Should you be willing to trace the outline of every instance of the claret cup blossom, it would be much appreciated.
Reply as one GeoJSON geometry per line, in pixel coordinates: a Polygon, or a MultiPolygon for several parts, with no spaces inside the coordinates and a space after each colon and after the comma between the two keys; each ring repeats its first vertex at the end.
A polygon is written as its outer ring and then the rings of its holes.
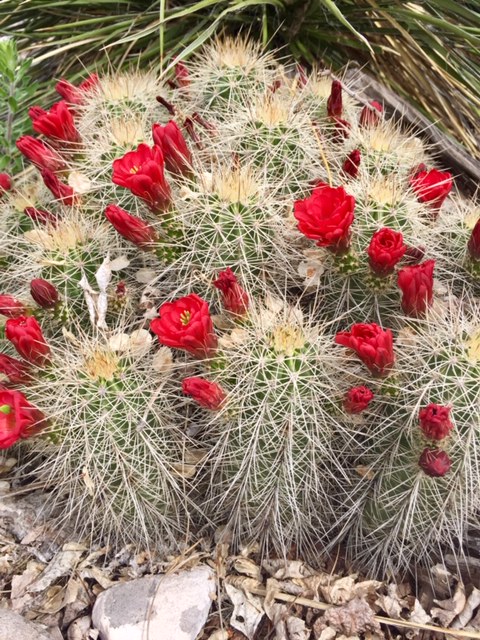
{"type": "Polygon", "coordinates": [[[88,78],[81,82],[78,87],[74,85],[65,79],[62,78],[55,87],[55,89],[62,98],[69,103],[78,105],[82,105],[85,101],[86,95],[95,88],[98,84],[99,79],[97,74],[94,73],[88,76],[88,78]]]}
{"type": "Polygon", "coordinates": [[[5,333],[6,337],[12,344],[20,355],[26,360],[38,366],[44,365],[49,358],[50,352],[50,348],[46,342],[38,322],[33,316],[27,317],[23,316],[7,320],[5,328],[5,333]]]}
{"type": "Polygon", "coordinates": [[[350,246],[351,226],[354,219],[355,198],[347,193],[343,187],[332,187],[321,182],[314,189],[310,197],[303,200],[299,200],[294,203],[294,215],[298,222],[298,230],[308,238],[316,240],[317,245],[329,248],[333,253],[340,254],[345,253],[350,246]]]}
{"type": "Polygon", "coordinates": [[[161,148],[157,144],[151,148],[143,143],[138,146],[137,150],[126,153],[123,157],[113,161],[113,173],[112,180],[115,184],[127,188],[136,196],[144,200],[153,211],[162,211],[169,207],[171,199],[170,188],[165,178],[164,169],[164,156],[161,148]]]}
{"type": "Polygon", "coordinates": [[[216,383],[207,380],[201,377],[190,377],[184,379],[182,382],[182,389],[183,393],[190,396],[202,407],[211,410],[219,410],[226,397],[224,390],[216,383]]]}
{"type": "Polygon", "coordinates": [[[38,409],[29,403],[25,397],[20,391],[14,390],[0,390],[0,449],[7,449],[20,439],[28,438],[40,432],[46,425],[46,420],[44,414],[38,409]]]}
{"type": "Polygon", "coordinates": [[[429,171],[425,170],[417,173],[410,179],[410,184],[415,193],[420,201],[428,205],[437,216],[443,203],[452,189],[453,184],[452,175],[448,172],[442,172],[436,169],[432,169],[429,171]]]}
{"type": "Polygon", "coordinates": [[[433,273],[435,264],[435,260],[429,260],[423,263],[401,269],[398,274],[398,284],[402,292],[402,308],[405,314],[412,317],[420,317],[424,316],[427,310],[433,303],[433,273]]]}
{"type": "Polygon", "coordinates": [[[208,303],[194,293],[170,303],[164,303],[159,310],[159,318],[152,319],[151,330],[157,335],[159,340],[163,345],[184,350],[198,358],[210,358],[214,356],[217,348],[218,341],[214,331],[212,319],[210,315],[208,303]]]}
{"type": "Polygon", "coordinates": [[[367,251],[369,258],[369,263],[371,268],[374,273],[380,276],[387,276],[393,272],[396,265],[402,258],[406,251],[406,247],[403,241],[403,237],[401,233],[388,228],[382,228],[373,235],[367,251]]]}
{"type": "Polygon", "coordinates": [[[358,323],[353,325],[349,331],[344,331],[337,333],[335,340],[336,344],[342,345],[354,351],[374,376],[384,376],[388,375],[393,366],[395,359],[393,348],[393,336],[390,329],[385,330],[375,323],[366,324],[362,323],[358,323]]]}
{"type": "Polygon", "coordinates": [[[29,114],[33,124],[33,128],[36,132],[44,135],[50,138],[54,141],[59,140],[67,142],[79,142],[80,138],[79,134],[75,126],[73,116],[66,102],[60,101],[52,106],[48,112],[36,106],[29,109],[29,114]]]}
{"type": "Polygon", "coordinates": [[[225,271],[220,272],[218,278],[213,282],[214,286],[222,292],[223,296],[223,305],[227,311],[240,316],[244,315],[248,312],[249,302],[249,297],[247,293],[240,285],[237,278],[230,267],[224,270],[225,271]]]}
{"type": "Polygon", "coordinates": [[[184,137],[177,124],[172,119],[165,126],[158,124],[154,124],[152,130],[154,143],[161,148],[163,153],[167,170],[175,174],[189,174],[191,170],[192,157],[184,137]]]}

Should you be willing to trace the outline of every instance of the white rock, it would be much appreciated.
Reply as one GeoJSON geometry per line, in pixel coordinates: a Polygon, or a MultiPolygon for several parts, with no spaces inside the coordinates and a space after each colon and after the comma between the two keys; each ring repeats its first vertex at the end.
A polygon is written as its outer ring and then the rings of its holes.
{"type": "Polygon", "coordinates": [[[48,631],[46,627],[26,620],[18,614],[6,609],[0,609],[0,640],[52,640],[53,636],[48,631]]]}
{"type": "Polygon", "coordinates": [[[101,593],[94,606],[92,618],[94,628],[99,630],[101,640],[143,640],[147,637],[151,640],[194,640],[205,624],[215,592],[215,584],[212,570],[206,566],[200,566],[188,571],[183,571],[178,574],[158,576],[147,576],[137,580],[116,585],[101,593]]]}

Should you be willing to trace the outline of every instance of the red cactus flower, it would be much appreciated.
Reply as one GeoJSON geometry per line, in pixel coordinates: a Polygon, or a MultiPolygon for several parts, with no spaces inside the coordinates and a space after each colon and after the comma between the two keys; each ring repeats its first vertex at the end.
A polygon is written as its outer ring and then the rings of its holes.
{"type": "Polygon", "coordinates": [[[351,232],[350,228],[354,218],[355,198],[347,194],[343,187],[334,188],[320,182],[313,191],[310,197],[294,202],[294,215],[298,222],[298,228],[306,237],[317,241],[317,245],[328,247],[332,252],[340,254],[349,250],[351,232]]]}
{"type": "Polygon", "coordinates": [[[418,200],[428,205],[436,217],[443,203],[452,189],[453,183],[452,175],[448,172],[442,172],[432,168],[430,171],[420,171],[410,178],[410,184],[416,195],[418,200]]]}
{"type": "Polygon", "coordinates": [[[402,258],[406,251],[406,247],[403,241],[403,237],[401,233],[388,228],[383,228],[374,233],[371,240],[367,251],[369,258],[369,263],[371,268],[374,273],[380,276],[386,276],[392,273],[396,265],[402,258]]]}
{"type": "Polygon", "coordinates": [[[445,451],[438,449],[433,449],[425,448],[422,453],[419,460],[419,465],[426,475],[433,477],[444,477],[449,471],[452,464],[448,455],[445,451]]]}
{"type": "Polygon", "coordinates": [[[331,117],[341,118],[343,110],[342,89],[342,84],[337,80],[333,80],[332,82],[330,95],[327,101],[327,114],[331,117]]]}
{"type": "Polygon", "coordinates": [[[373,399],[374,395],[370,389],[364,386],[358,386],[350,389],[345,396],[343,405],[346,412],[350,414],[358,414],[365,410],[373,399]]]}
{"type": "Polygon", "coordinates": [[[126,239],[144,250],[153,250],[158,240],[158,236],[155,229],[150,225],[139,218],[132,215],[117,205],[111,204],[105,208],[105,216],[118,232],[126,239]]]}
{"type": "Polygon", "coordinates": [[[424,316],[427,310],[433,304],[433,276],[435,260],[429,260],[420,264],[412,266],[405,267],[398,272],[398,284],[402,292],[402,308],[405,314],[412,317],[419,317],[424,316]]]}
{"type": "Polygon", "coordinates": [[[190,74],[188,68],[184,63],[180,61],[175,66],[175,79],[179,87],[183,88],[188,87],[191,83],[190,74]]]}
{"type": "Polygon", "coordinates": [[[20,439],[28,438],[40,432],[47,424],[45,416],[41,411],[29,403],[26,398],[19,390],[0,390],[0,449],[7,449],[20,439]]]}
{"type": "Polygon", "coordinates": [[[22,316],[20,317],[7,320],[5,327],[5,333],[6,337],[13,345],[19,354],[26,360],[38,366],[44,365],[48,359],[50,354],[50,349],[43,335],[38,321],[32,316],[27,317],[22,316]]]}
{"type": "Polygon", "coordinates": [[[11,384],[19,384],[24,383],[29,380],[30,376],[29,373],[30,369],[27,364],[5,354],[0,354],[0,373],[7,377],[11,384]]]}
{"type": "Polygon", "coordinates": [[[216,351],[218,342],[214,330],[208,303],[195,294],[191,294],[171,303],[164,303],[159,310],[159,317],[151,321],[151,329],[158,337],[162,344],[184,350],[199,358],[209,358],[214,356],[216,351]]]}
{"type": "Polygon", "coordinates": [[[383,106],[376,101],[371,101],[369,104],[370,106],[365,105],[360,113],[359,122],[360,127],[372,127],[376,126],[380,122],[383,111],[383,106]]]}
{"type": "Polygon", "coordinates": [[[97,74],[90,74],[88,78],[81,82],[78,87],[74,85],[65,79],[62,78],[55,87],[55,89],[62,98],[69,103],[79,105],[84,104],[86,95],[98,85],[99,79],[97,74]]]}
{"type": "Polygon", "coordinates": [[[60,181],[54,173],[47,169],[43,169],[41,172],[42,177],[46,187],[52,192],[52,194],[66,206],[72,206],[77,202],[77,197],[72,187],[60,181]]]}
{"type": "Polygon", "coordinates": [[[12,296],[8,295],[0,295],[0,314],[8,318],[16,318],[24,315],[27,313],[27,309],[24,304],[12,296]]]}
{"type": "Polygon", "coordinates": [[[169,206],[171,199],[170,188],[165,178],[164,171],[164,158],[161,148],[155,145],[151,149],[148,145],[141,143],[136,150],[129,152],[113,162],[113,182],[128,189],[136,196],[144,200],[152,210],[157,211],[165,210],[169,206]]]}
{"type": "Polygon", "coordinates": [[[184,379],[182,382],[182,389],[183,393],[192,397],[201,407],[212,410],[219,410],[226,397],[225,393],[221,386],[216,383],[208,381],[201,377],[190,377],[184,379]]]}
{"type": "Polygon", "coordinates": [[[342,167],[344,172],[348,175],[354,178],[357,177],[361,160],[361,153],[359,149],[354,149],[347,157],[344,162],[342,167]]]}
{"type": "Polygon", "coordinates": [[[337,333],[335,340],[336,344],[342,345],[354,351],[374,376],[384,376],[388,375],[395,361],[395,356],[393,350],[393,336],[390,329],[385,330],[375,323],[366,324],[358,323],[353,325],[349,331],[344,331],[337,333]]]}
{"type": "Polygon", "coordinates": [[[19,138],[16,142],[16,146],[23,155],[34,164],[41,169],[46,169],[55,172],[65,169],[66,165],[64,161],[58,153],[47,145],[42,141],[37,139],[32,136],[24,135],[19,138]]]}
{"type": "Polygon", "coordinates": [[[29,109],[29,115],[33,124],[33,128],[36,132],[44,135],[50,138],[70,142],[80,142],[80,136],[75,126],[73,115],[69,109],[68,104],[64,101],[59,101],[52,106],[48,112],[36,106],[29,109]]]}
{"type": "Polygon", "coordinates": [[[480,260],[480,218],[476,223],[473,229],[467,245],[467,249],[470,256],[473,260],[480,260]]]}
{"type": "Polygon", "coordinates": [[[240,316],[244,315],[248,312],[249,304],[249,297],[247,293],[240,285],[237,278],[230,267],[219,273],[218,277],[212,284],[223,293],[223,305],[225,309],[236,315],[240,316]]]}
{"type": "Polygon", "coordinates": [[[164,126],[158,124],[154,124],[152,130],[154,143],[162,149],[166,167],[171,173],[188,175],[191,171],[192,157],[182,133],[177,124],[172,119],[164,126]]]}
{"type": "Polygon", "coordinates": [[[12,188],[12,181],[10,176],[6,173],[0,173],[0,194],[2,194],[11,190],[12,188]]]}
{"type": "Polygon", "coordinates": [[[41,308],[48,309],[55,308],[59,301],[59,294],[54,285],[44,279],[38,278],[32,280],[30,284],[30,292],[33,299],[41,308]]]}
{"type": "Polygon", "coordinates": [[[33,207],[28,207],[24,209],[24,214],[28,216],[32,220],[41,224],[45,225],[50,224],[54,226],[58,225],[58,217],[54,214],[48,211],[37,209],[33,207]]]}
{"type": "Polygon", "coordinates": [[[453,424],[450,419],[451,407],[439,405],[432,403],[420,410],[419,415],[420,427],[426,437],[435,440],[441,440],[448,436],[450,432],[453,428],[453,424]]]}

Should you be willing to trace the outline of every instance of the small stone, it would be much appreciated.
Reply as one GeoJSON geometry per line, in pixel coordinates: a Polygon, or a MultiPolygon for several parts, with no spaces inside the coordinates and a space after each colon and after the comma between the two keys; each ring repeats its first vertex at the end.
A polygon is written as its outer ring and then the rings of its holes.
{"type": "Polygon", "coordinates": [[[215,583],[213,579],[213,572],[208,566],[199,566],[189,571],[183,571],[175,575],[148,576],[129,582],[116,585],[100,594],[95,604],[92,616],[93,626],[99,631],[101,640],[144,640],[147,634],[153,640],[165,638],[180,640],[194,640],[205,624],[215,593],[215,583]]]}
{"type": "Polygon", "coordinates": [[[50,633],[47,628],[42,625],[28,621],[18,614],[6,609],[0,609],[0,640],[53,640],[53,637],[50,633]]]}

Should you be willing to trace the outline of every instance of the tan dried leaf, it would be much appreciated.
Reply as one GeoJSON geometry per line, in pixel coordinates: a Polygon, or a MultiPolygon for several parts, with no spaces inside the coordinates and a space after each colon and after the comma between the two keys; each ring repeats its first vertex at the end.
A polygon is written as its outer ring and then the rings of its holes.
{"type": "Polygon", "coordinates": [[[456,629],[464,629],[469,622],[471,621],[475,610],[480,604],[480,590],[473,586],[473,589],[467,600],[463,609],[459,614],[457,620],[456,618],[451,626],[456,629]]]}
{"type": "Polygon", "coordinates": [[[299,560],[293,561],[286,561],[282,559],[267,559],[262,562],[263,567],[271,577],[279,580],[295,578],[302,578],[317,575],[317,572],[305,563],[299,560]]]}
{"type": "Polygon", "coordinates": [[[254,639],[257,629],[263,617],[264,613],[262,599],[246,591],[237,588],[231,584],[225,583],[225,588],[228,596],[234,605],[234,609],[231,617],[230,624],[233,628],[241,632],[250,640],[254,639]]]}
{"type": "Polygon", "coordinates": [[[239,556],[233,559],[233,568],[239,573],[253,578],[258,581],[262,580],[261,579],[261,569],[254,561],[249,558],[239,556]]]}
{"type": "Polygon", "coordinates": [[[457,615],[461,613],[465,607],[466,603],[465,587],[462,582],[459,582],[452,598],[441,600],[433,600],[439,606],[432,608],[431,612],[432,618],[437,618],[442,626],[448,627],[457,615]]]}
{"type": "Polygon", "coordinates": [[[325,623],[333,628],[349,637],[362,633],[366,631],[380,632],[381,629],[379,623],[375,619],[375,615],[372,609],[364,599],[356,597],[345,605],[338,607],[333,607],[327,610],[323,617],[325,623]]]}

